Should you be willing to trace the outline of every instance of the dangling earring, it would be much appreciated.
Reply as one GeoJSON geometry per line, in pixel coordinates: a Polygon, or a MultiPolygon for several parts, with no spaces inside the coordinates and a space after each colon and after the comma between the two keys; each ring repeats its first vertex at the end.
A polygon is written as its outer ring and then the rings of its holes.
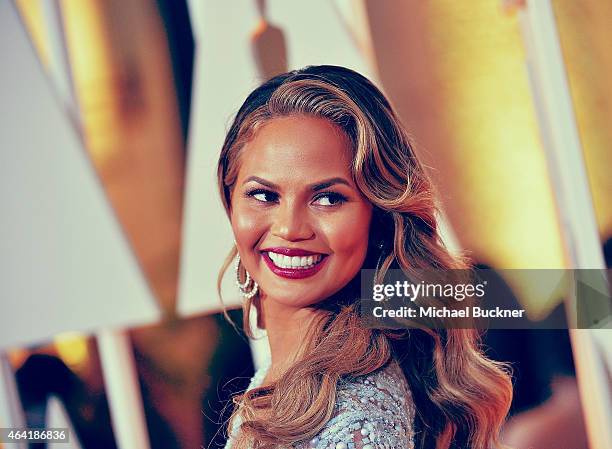
{"type": "Polygon", "coordinates": [[[376,269],[378,269],[381,265],[385,257],[385,243],[386,243],[384,239],[381,239],[377,245],[376,244],[378,255],[376,269]]]}
{"type": "Polygon", "coordinates": [[[245,269],[246,278],[244,283],[241,282],[240,277],[240,257],[238,254],[235,265],[236,279],[236,283],[240,291],[245,299],[250,299],[256,295],[258,291],[258,285],[251,277],[247,270],[245,269]]]}

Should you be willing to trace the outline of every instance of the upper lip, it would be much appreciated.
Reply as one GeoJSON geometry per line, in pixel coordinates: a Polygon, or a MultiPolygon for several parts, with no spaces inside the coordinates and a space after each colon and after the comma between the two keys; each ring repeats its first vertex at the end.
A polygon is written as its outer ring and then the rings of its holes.
{"type": "Polygon", "coordinates": [[[272,252],[283,255],[288,256],[301,256],[322,255],[326,254],[306,250],[297,248],[275,247],[267,248],[260,250],[263,252],[272,252]]]}

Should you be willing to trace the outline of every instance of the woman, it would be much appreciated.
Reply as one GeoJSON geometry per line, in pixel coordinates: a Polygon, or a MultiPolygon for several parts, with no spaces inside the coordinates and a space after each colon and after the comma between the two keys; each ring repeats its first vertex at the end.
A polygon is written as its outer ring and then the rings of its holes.
{"type": "Polygon", "coordinates": [[[512,397],[508,374],[479,351],[476,331],[461,329],[412,329],[401,333],[362,326],[358,310],[360,269],[373,268],[380,280],[390,268],[400,268],[408,274],[416,270],[464,268],[463,262],[452,257],[441,243],[437,229],[432,186],[407,139],[406,133],[383,94],[363,76],[340,66],[316,66],[279,75],[253,91],[241,107],[227,135],[218,163],[218,179],[221,196],[237,242],[221,273],[234,261],[239,286],[245,297],[244,316],[247,330],[251,306],[257,308],[257,326],[266,330],[272,352],[269,366],[257,373],[247,391],[236,398],[228,445],[231,449],[281,447],[355,449],[402,448],[487,448],[498,445],[497,436],[512,397]]]}

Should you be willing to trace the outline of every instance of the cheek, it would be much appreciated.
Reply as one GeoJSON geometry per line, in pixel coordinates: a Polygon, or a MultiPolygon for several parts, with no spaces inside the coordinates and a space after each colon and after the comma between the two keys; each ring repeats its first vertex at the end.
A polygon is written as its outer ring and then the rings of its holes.
{"type": "Polygon", "coordinates": [[[337,223],[330,224],[327,228],[325,232],[332,251],[347,262],[355,261],[357,263],[363,262],[368,245],[371,216],[371,208],[366,205],[357,208],[349,214],[342,216],[337,223]]]}
{"type": "Polygon", "coordinates": [[[239,203],[233,207],[230,217],[232,228],[236,242],[241,250],[247,250],[253,247],[261,237],[266,227],[266,220],[264,215],[262,218],[261,214],[253,213],[239,203]]]}

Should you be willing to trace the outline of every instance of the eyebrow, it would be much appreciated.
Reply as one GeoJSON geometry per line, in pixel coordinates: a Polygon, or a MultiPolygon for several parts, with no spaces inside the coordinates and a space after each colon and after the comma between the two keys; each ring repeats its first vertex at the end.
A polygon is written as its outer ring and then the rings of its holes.
{"type": "Polygon", "coordinates": [[[346,180],[343,178],[339,177],[335,177],[333,178],[327,179],[310,185],[310,186],[313,191],[318,191],[329,187],[335,184],[342,184],[346,185],[350,187],[350,183],[346,180]]]}
{"type": "MultiPolygon", "coordinates": [[[[334,178],[325,179],[309,185],[309,188],[314,191],[318,191],[329,187],[335,184],[342,184],[346,185],[350,187],[350,183],[346,179],[339,177],[332,177],[334,178]]],[[[257,176],[249,176],[243,183],[243,185],[249,182],[253,181],[275,190],[280,190],[278,185],[257,176]]]]}

